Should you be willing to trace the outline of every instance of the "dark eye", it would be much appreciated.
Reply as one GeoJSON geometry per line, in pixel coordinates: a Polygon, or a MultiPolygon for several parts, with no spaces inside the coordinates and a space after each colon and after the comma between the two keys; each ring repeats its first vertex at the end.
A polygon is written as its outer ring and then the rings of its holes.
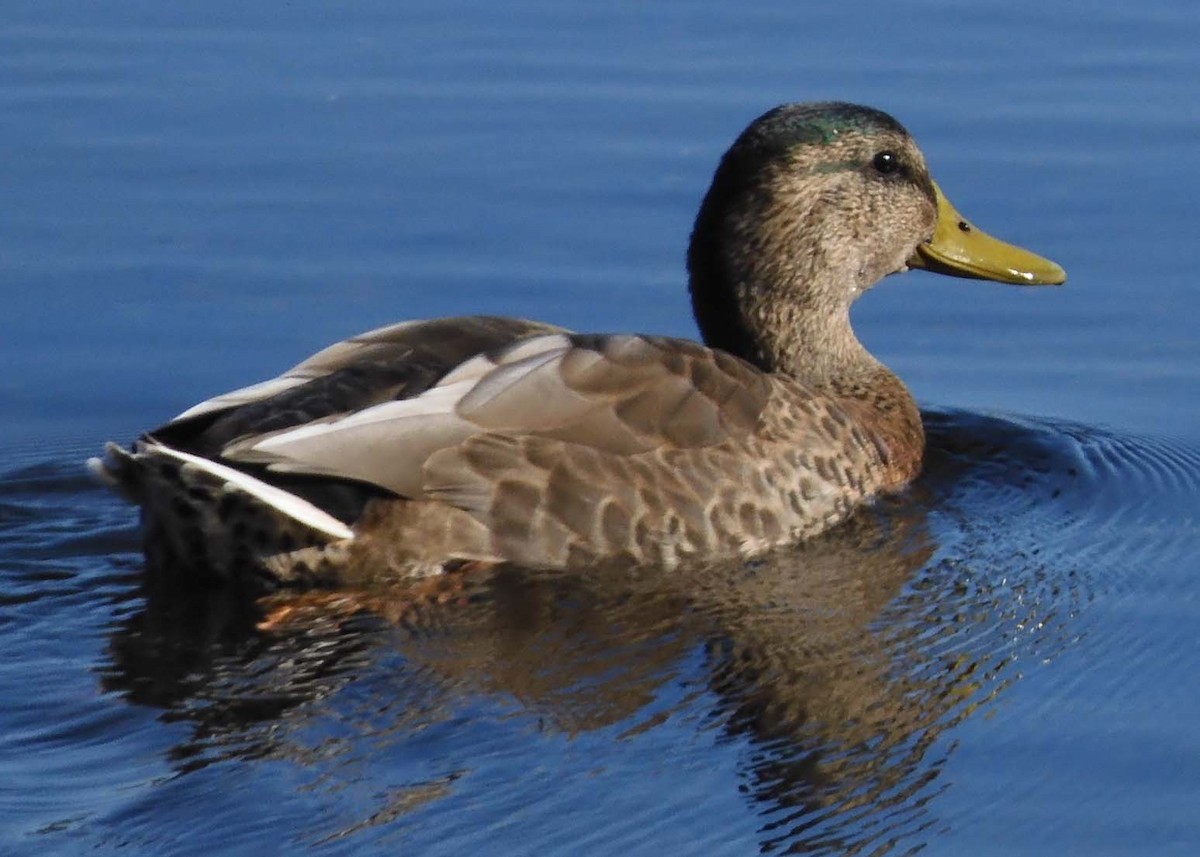
{"type": "Polygon", "coordinates": [[[883,151],[875,155],[872,162],[874,169],[879,173],[885,175],[893,174],[901,171],[903,166],[899,158],[895,153],[888,151],[883,151]]]}

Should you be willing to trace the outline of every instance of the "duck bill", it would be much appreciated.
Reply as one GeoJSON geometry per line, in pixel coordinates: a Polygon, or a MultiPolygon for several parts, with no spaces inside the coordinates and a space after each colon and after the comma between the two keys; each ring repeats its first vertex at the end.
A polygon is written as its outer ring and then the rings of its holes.
{"type": "Polygon", "coordinates": [[[933,238],[918,246],[907,264],[911,268],[921,268],[948,275],[1022,285],[1058,285],[1066,281],[1066,273],[1059,265],[1024,249],[999,240],[978,229],[963,218],[934,183],[937,198],[938,218],[933,238]]]}

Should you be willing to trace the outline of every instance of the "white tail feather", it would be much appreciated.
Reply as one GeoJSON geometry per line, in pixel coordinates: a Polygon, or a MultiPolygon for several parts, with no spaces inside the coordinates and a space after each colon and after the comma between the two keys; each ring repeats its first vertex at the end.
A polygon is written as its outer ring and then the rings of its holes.
{"type": "Polygon", "coordinates": [[[342,522],[305,500],[280,488],[266,483],[246,473],[208,459],[168,447],[162,444],[150,442],[145,444],[143,451],[163,455],[194,466],[207,473],[254,496],[267,505],[309,527],[337,539],[354,539],[354,532],[342,522]]]}
{"type": "Polygon", "coordinates": [[[107,488],[114,490],[120,490],[120,483],[105,464],[101,458],[97,457],[91,457],[87,459],[86,466],[89,472],[98,483],[107,488]]]}

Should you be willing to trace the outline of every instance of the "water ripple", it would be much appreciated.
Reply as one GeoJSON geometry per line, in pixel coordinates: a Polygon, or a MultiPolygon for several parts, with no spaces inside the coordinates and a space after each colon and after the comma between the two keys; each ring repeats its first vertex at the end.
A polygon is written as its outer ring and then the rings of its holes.
{"type": "MultiPolygon", "coordinates": [[[[269,636],[255,631],[258,608],[235,590],[158,591],[141,575],[131,511],[85,482],[73,461],[30,463],[0,478],[0,633],[16,657],[2,673],[8,683],[34,669],[19,699],[9,693],[0,711],[8,758],[39,759],[55,805],[30,797],[27,834],[48,845],[171,847],[186,835],[213,846],[231,830],[258,842],[286,822],[290,843],[335,852],[399,847],[443,854],[477,848],[485,830],[518,838],[532,850],[631,848],[651,840],[670,850],[739,853],[748,839],[763,849],[824,853],[908,851],[966,816],[938,813],[954,785],[946,776],[965,726],[1061,658],[1073,662],[1068,676],[1034,704],[1043,718],[1083,686],[1106,686],[1131,705],[1136,692],[1104,673],[1103,658],[1080,663],[1072,651],[1117,652],[1137,664],[1157,655],[1140,639],[1137,621],[1190,592],[1181,560],[1196,550],[1200,452],[1178,443],[1113,435],[1083,426],[951,411],[931,411],[927,472],[909,494],[886,502],[822,539],[748,563],[716,564],[676,573],[633,572],[571,577],[508,570],[471,588],[455,603],[398,608],[398,592],[358,593],[355,610],[319,610],[269,636]],[[252,809],[228,798],[232,783],[248,779],[268,798],[252,809]],[[196,806],[221,823],[210,833],[191,830],[196,806]]],[[[31,774],[9,763],[15,783],[31,774]]]]}

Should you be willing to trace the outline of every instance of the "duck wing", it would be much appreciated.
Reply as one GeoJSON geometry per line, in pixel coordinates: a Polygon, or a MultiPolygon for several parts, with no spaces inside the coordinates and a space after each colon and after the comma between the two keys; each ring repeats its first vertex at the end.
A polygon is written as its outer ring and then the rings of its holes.
{"type": "Polygon", "coordinates": [[[742,360],[687,340],[635,335],[585,335],[559,332],[530,336],[466,360],[415,396],[374,403],[358,411],[333,413],[289,428],[244,434],[220,447],[221,459],[283,473],[316,475],[364,482],[404,497],[447,499],[442,491],[430,488],[427,465],[436,456],[442,471],[450,457],[467,455],[480,438],[554,441],[556,448],[584,449],[623,458],[654,450],[707,448],[753,433],[772,389],[766,376],[742,360]]]}
{"type": "Polygon", "coordinates": [[[379,403],[418,396],[451,371],[477,355],[501,349],[526,338],[563,331],[551,325],[519,319],[485,316],[473,316],[402,322],[363,333],[322,350],[273,379],[213,397],[186,410],[165,425],[148,433],[150,439],[203,456],[217,457],[231,442],[360,411],[379,403]]]}

